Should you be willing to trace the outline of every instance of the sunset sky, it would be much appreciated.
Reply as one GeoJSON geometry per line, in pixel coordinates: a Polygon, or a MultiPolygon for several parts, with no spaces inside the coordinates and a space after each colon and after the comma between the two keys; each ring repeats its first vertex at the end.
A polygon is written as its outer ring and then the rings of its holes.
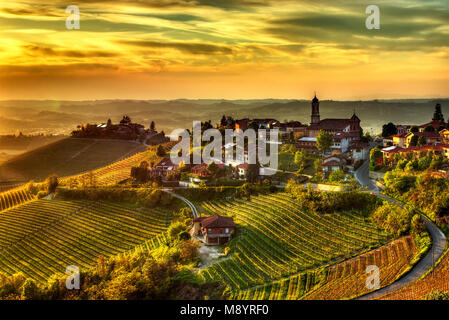
{"type": "Polygon", "coordinates": [[[135,99],[215,98],[238,99],[265,98],[309,98],[315,89],[322,99],[352,99],[449,97],[449,0],[418,0],[361,1],[335,0],[316,1],[262,0],[78,0],[72,2],[55,0],[48,5],[39,0],[27,1],[0,1],[0,99],[105,99],[110,98],[135,99]],[[371,4],[379,5],[381,30],[369,30],[365,29],[366,7],[371,4]],[[68,14],[64,11],[68,4],[78,5],[81,13],[80,30],[67,30],[65,24],[68,14]]]}

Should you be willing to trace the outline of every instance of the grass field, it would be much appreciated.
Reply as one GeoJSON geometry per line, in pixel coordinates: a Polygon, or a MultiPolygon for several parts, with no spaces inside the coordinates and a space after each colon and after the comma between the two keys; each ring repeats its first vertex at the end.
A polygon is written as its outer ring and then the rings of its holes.
{"type": "Polygon", "coordinates": [[[29,277],[41,282],[46,281],[52,274],[65,272],[67,265],[78,265],[81,269],[91,267],[97,260],[100,255],[110,256],[132,249],[166,230],[171,220],[171,214],[169,210],[159,208],[151,209],[135,209],[114,203],[81,201],[41,200],[37,200],[5,211],[0,214],[0,271],[8,275],[20,272],[29,277]]]}
{"type": "Polygon", "coordinates": [[[230,244],[231,250],[231,256],[201,271],[202,276],[207,280],[212,279],[222,281],[227,284],[232,293],[236,293],[247,288],[267,283],[327,264],[331,261],[352,257],[371,247],[379,247],[388,241],[388,235],[372,224],[357,212],[344,212],[324,215],[301,210],[290,195],[282,193],[272,195],[252,197],[250,201],[246,200],[223,201],[203,203],[203,207],[209,214],[232,215],[238,226],[237,235],[230,244]]]}
{"type": "Polygon", "coordinates": [[[141,151],[145,150],[145,146],[134,142],[119,140],[81,139],[67,138],[15,157],[5,162],[0,165],[0,181],[27,181],[31,180],[40,181],[52,174],[56,174],[59,176],[67,176],[90,170],[96,169],[108,165],[122,157],[141,151]]]}

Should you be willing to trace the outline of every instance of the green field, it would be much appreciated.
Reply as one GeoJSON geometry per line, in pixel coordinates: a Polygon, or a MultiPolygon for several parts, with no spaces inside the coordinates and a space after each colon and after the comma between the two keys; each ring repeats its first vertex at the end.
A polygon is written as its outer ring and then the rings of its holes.
{"type": "Polygon", "coordinates": [[[357,211],[328,214],[325,215],[301,210],[295,200],[285,192],[273,195],[252,197],[251,200],[242,200],[210,202],[203,204],[204,210],[211,214],[232,215],[238,226],[236,236],[230,244],[231,250],[231,256],[201,271],[202,276],[207,280],[216,280],[225,282],[230,290],[235,293],[241,290],[263,284],[324,265],[331,261],[335,261],[357,255],[365,249],[372,247],[377,247],[388,241],[388,235],[372,224],[357,211]]]}
{"type": "Polygon", "coordinates": [[[117,160],[137,152],[145,150],[145,146],[133,142],[120,140],[80,139],[68,138],[59,141],[34,150],[18,156],[0,165],[0,181],[26,181],[33,180],[40,181],[52,174],[56,174],[59,176],[67,176],[102,167],[108,165],[117,160]]]}
{"type": "Polygon", "coordinates": [[[97,260],[100,255],[111,256],[132,249],[166,230],[171,220],[171,214],[169,210],[160,208],[150,209],[135,209],[114,203],[102,202],[47,200],[36,200],[0,213],[0,272],[10,275],[20,272],[36,281],[45,282],[52,274],[65,272],[67,265],[78,265],[81,269],[91,267],[97,260]]]}

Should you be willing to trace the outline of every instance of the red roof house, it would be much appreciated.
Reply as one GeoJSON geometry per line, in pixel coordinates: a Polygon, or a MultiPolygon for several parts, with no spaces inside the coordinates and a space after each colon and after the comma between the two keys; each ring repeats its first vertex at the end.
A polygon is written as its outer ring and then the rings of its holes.
{"type": "Polygon", "coordinates": [[[194,218],[193,222],[194,226],[191,232],[194,236],[198,236],[202,237],[203,242],[208,245],[213,245],[224,244],[228,242],[232,237],[235,231],[235,225],[232,217],[227,217],[216,215],[211,216],[194,218]]]}

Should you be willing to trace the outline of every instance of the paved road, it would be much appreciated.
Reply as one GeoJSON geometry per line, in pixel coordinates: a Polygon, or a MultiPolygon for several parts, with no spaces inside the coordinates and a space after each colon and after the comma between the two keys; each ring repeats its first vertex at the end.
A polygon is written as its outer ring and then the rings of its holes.
{"type": "Polygon", "coordinates": [[[192,202],[191,202],[187,199],[186,198],[179,195],[171,191],[171,189],[163,189],[164,192],[168,193],[174,197],[175,197],[185,202],[189,207],[192,211],[193,215],[193,218],[197,218],[199,216],[196,208],[193,204],[192,202]]]}
{"type": "MultiPolygon", "coordinates": [[[[419,261],[408,274],[395,282],[385,287],[358,298],[360,300],[376,299],[384,295],[398,290],[408,285],[418,279],[428,271],[432,269],[434,265],[443,253],[446,246],[447,240],[445,236],[437,226],[426,218],[423,217],[426,228],[432,239],[432,246],[424,258],[419,261]]],[[[394,204],[402,208],[404,205],[397,201],[379,193],[379,190],[369,178],[369,173],[368,169],[369,161],[365,161],[365,163],[356,171],[355,176],[356,178],[363,187],[367,187],[367,192],[372,192],[379,197],[394,204]]]]}

